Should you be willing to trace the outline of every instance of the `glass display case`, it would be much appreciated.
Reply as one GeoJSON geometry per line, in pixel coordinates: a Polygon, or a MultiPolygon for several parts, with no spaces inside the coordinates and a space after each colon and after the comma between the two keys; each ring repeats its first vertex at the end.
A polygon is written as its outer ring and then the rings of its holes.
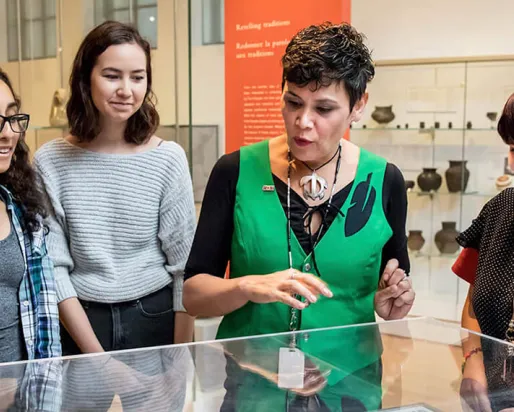
{"type": "MultiPolygon", "coordinates": [[[[227,340],[199,342],[191,344],[123,351],[32,362],[13,363],[0,366],[2,389],[0,399],[0,409],[5,410],[14,404],[20,410],[40,411],[78,410],[195,411],[346,411],[383,410],[410,412],[460,411],[463,405],[461,395],[462,341],[471,337],[471,333],[453,324],[426,318],[295,332],[297,347],[293,352],[290,347],[292,332],[227,340]],[[359,345],[349,345],[356,337],[360,338],[359,345]]],[[[504,342],[482,337],[483,357],[503,362],[514,347],[504,342]]],[[[514,406],[514,389],[504,384],[501,390],[483,391],[485,401],[492,402],[493,410],[498,404],[514,406]]]]}
{"type": "Polygon", "coordinates": [[[218,125],[161,125],[156,134],[163,139],[176,142],[185,150],[190,166],[192,175],[194,197],[195,203],[201,203],[210,173],[219,157],[218,150],[219,146],[218,125]]]}
{"type": "Polygon", "coordinates": [[[375,77],[369,86],[369,101],[364,118],[351,129],[350,139],[358,145],[386,158],[400,168],[405,178],[409,201],[407,224],[408,244],[411,256],[411,272],[417,298],[413,313],[458,321],[469,287],[451,272],[451,267],[461,249],[454,239],[460,231],[466,229],[487,201],[510,184],[512,172],[506,166],[507,148],[496,131],[497,122],[505,103],[514,90],[511,79],[514,74],[514,61],[505,59],[496,61],[424,62],[396,62],[391,65],[377,63],[375,77]],[[502,175],[505,183],[498,183],[502,175]]]}

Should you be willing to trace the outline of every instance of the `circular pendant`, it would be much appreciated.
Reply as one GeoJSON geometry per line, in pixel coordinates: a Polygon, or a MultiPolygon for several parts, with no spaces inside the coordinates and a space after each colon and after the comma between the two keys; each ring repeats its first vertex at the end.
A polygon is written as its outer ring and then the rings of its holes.
{"type": "Polygon", "coordinates": [[[300,184],[303,188],[304,199],[318,200],[322,200],[328,187],[326,180],[322,177],[313,172],[310,176],[305,176],[300,180],[300,184]]]}

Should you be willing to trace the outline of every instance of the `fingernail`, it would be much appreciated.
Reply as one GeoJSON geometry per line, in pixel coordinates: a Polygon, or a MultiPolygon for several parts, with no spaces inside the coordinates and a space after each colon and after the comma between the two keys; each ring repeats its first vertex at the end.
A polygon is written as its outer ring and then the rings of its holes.
{"type": "Polygon", "coordinates": [[[309,295],[309,300],[313,303],[314,303],[318,300],[317,299],[314,295],[310,294],[312,295],[309,295]]]}
{"type": "Polygon", "coordinates": [[[327,288],[325,286],[322,290],[324,295],[328,296],[329,297],[333,297],[333,293],[327,288]]]}

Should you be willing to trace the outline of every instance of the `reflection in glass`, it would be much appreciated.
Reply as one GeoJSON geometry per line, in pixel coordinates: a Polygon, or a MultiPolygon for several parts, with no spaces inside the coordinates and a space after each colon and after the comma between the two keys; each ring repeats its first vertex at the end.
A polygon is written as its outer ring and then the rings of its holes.
{"type": "MultiPolygon", "coordinates": [[[[20,2],[21,30],[22,59],[25,60],[56,57],[56,23],[55,4],[51,5],[56,0],[24,0],[20,2]]],[[[8,57],[9,61],[13,61],[18,60],[19,56],[18,45],[18,0],[6,0],[6,8],[8,19],[7,23],[8,49],[8,57]]]]}
{"type": "Polygon", "coordinates": [[[133,23],[153,48],[157,48],[157,17],[158,9],[156,0],[146,0],[142,1],[138,0],[95,0],[94,7],[94,25],[98,25],[107,20],[116,20],[125,23],[133,23]]]}
{"type": "Polygon", "coordinates": [[[147,7],[143,8],[137,8],[136,19],[138,26],[140,32],[143,37],[150,42],[152,47],[157,47],[157,7],[147,7]]]}
{"type": "Polygon", "coordinates": [[[204,45],[213,44],[220,44],[224,43],[224,0],[202,0],[202,41],[204,45]]]}

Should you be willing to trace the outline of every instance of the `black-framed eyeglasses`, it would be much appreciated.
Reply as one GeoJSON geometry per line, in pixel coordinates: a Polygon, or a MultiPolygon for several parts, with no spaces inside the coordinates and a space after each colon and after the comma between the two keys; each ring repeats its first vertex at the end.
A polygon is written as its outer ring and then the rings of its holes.
{"type": "Polygon", "coordinates": [[[0,115],[0,134],[3,130],[6,122],[10,125],[12,131],[16,133],[22,133],[26,131],[29,125],[30,115],[26,114],[17,114],[9,116],[4,116],[0,115]]]}

